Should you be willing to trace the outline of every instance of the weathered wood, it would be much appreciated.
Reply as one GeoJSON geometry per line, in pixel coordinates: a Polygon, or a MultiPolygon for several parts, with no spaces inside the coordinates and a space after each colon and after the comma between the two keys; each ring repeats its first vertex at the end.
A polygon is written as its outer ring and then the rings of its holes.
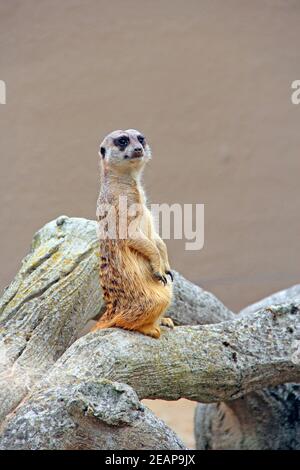
{"type": "Polygon", "coordinates": [[[284,384],[278,386],[250,393],[236,400],[205,405],[201,404],[197,405],[195,417],[195,427],[196,449],[207,449],[259,450],[300,450],[300,384],[284,384]]]}
{"type": "Polygon", "coordinates": [[[262,299],[259,301],[248,306],[239,312],[239,315],[244,315],[256,312],[261,309],[273,305],[277,305],[290,302],[300,300],[300,284],[291,287],[277,292],[267,297],[262,299]]]}
{"type": "MultiPolygon", "coordinates": [[[[235,400],[214,404],[198,404],[195,413],[195,431],[196,445],[198,449],[274,449],[300,449],[300,384],[287,383],[278,386],[253,392],[235,400]]],[[[300,284],[276,293],[242,310],[239,315],[246,315],[275,304],[287,302],[300,302],[300,284]]],[[[296,330],[294,348],[296,349],[294,361],[300,360],[300,334],[296,330]]]]}
{"type": "Polygon", "coordinates": [[[175,400],[182,397],[203,402],[212,402],[237,398],[252,391],[268,386],[300,379],[300,362],[293,361],[296,347],[297,327],[300,327],[300,304],[287,304],[258,312],[232,321],[211,325],[177,327],[173,330],[164,329],[164,333],[159,341],[139,334],[117,329],[110,329],[88,334],[72,345],[56,363],[45,379],[51,383],[65,383],[84,380],[90,377],[101,377],[126,383],[134,388],[140,398],[157,398],[175,400]]]}
{"type": "MultiPolygon", "coordinates": [[[[95,443],[82,433],[81,427],[90,430],[90,424],[86,423],[82,409],[76,422],[79,434],[69,432],[70,412],[70,403],[63,398],[69,396],[72,403],[77,401],[78,385],[98,384],[104,379],[125,383],[134,388],[139,398],[154,398],[175,399],[183,397],[204,402],[213,402],[223,400],[234,400],[237,404],[236,398],[269,385],[298,380],[300,376],[300,363],[294,360],[297,338],[294,334],[300,323],[300,304],[293,303],[270,308],[235,320],[208,326],[178,327],[170,331],[166,329],[160,341],[139,334],[116,329],[102,330],[86,335],[75,342],[36,386],[32,393],[16,411],[3,422],[0,443],[1,448],[69,448],[80,446],[95,448],[107,445],[105,432],[95,443]],[[59,438],[48,444],[44,435],[44,429],[50,437],[58,426],[61,432],[59,438]],[[20,424],[24,423],[24,430],[20,434],[20,424]]],[[[108,419],[111,414],[110,398],[100,395],[94,398],[108,419]]],[[[112,428],[109,433],[113,440],[112,447],[119,446],[118,434],[112,428]]],[[[88,395],[84,399],[85,403],[90,400],[88,395]]],[[[198,418],[204,431],[203,422],[198,418]]]]}
{"type": "Polygon", "coordinates": [[[35,392],[15,413],[6,428],[2,431],[0,439],[0,449],[18,450],[55,449],[91,450],[104,449],[108,450],[125,449],[129,450],[138,449],[178,449],[185,449],[184,445],[170,429],[148,409],[140,403],[135,392],[129,386],[102,380],[97,381],[84,381],[77,384],[70,384],[51,387],[45,390],[35,392]]]}
{"type": "Polygon", "coordinates": [[[298,385],[287,384],[263,390],[267,386],[300,381],[299,322],[300,313],[299,286],[252,307],[237,316],[214,297],[175,273],[174,300],[169,312],[176,325],[191,325],[164,331],[160,340],[116,329],[97,331],[76,340],[86,322],[99,314],[103,306],[98,277],[98,246],[95,222],[62,216],[46,225],[35,235],[29,255],[24,260],[20,271],[0,301],[0,416],[3,421],[0,430],[0,448],[143,448],[183,448],[183,444],[168,428],[139,403],[138,398],[160,398],[174,400],[183,397],[212,404],[199,405],[196,418],[197,445],[202,448],[266,448],[265,434],[277,428],[277,437],[274,441],[274,448],[293,446],[299,431],[294,417],[299,401],[298,385]],[[273,302],[278,299],[282,305],[256,310],[273,302]]]}
{"type": "Polygon", "coordinates": [[[6,290],[0,304],[0,420],[18,404],[36,381],[40,379],[49,368],[77,337],[78,333],[88,319],[96,315],[102,303],[101,293],[97,276],[97,240],[94,223],[83,219],[71,219],[62,216],[42,228],[34,237],[30,252],[23,261],[22,266],[14,281],[6,290]]]}
{"type": "MultiPolygon", "coordinates": [[[[84,219],[62,216],[47,224],[34,236],[30,252],[23,261],[22,266],[15,279],[6,290],[0,302],[0,421],[18,404],[32,387],[76,339],[86,322],[97,315],[103,306],[102,293],[99,285],[98,262],[98,244],[96,230],[96,222],[84,219]]],[[[196,286],[175,272],[174,299],[170,313],[177,324],[196,323],[200,320],[207,321],[216,315],[224,319],[231,318],[232,313],[211,294],[196,286]]]]}

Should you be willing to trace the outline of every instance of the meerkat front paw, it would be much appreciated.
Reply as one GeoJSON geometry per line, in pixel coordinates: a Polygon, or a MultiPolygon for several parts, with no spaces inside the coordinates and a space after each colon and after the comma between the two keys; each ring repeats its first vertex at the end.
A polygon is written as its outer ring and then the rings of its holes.
{"type": "Polygon", "coordinates": [[[163,317],[165,318],[161,318],[160,323],[163,326],[165,326],[172,329],[174,328],[174,324],[172,319],[167,317],[163,317]]]}
{"type": "Polygon", "coordinates": [[[159,281],[163,282],[163,283],[165,286],[168,282],[167,278],[166,277],[166,276],[161,273],[157,271],[153,273],[153,277],[159,281]]]}
{"type": "Polygon", "coordinates": [[[169,269],[165,271],[165,274],[169,276],[172,282],[174,281],[174,276],[171,270],[169,269]]]}

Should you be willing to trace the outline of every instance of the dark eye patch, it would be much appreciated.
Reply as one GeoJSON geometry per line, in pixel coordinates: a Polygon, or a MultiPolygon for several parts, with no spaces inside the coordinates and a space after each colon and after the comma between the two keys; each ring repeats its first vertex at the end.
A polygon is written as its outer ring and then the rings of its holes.
{"type": "Polygon", "coordinates": [[[120,150],[124,150],[128,145],[129,143],[129,139],[128,137],[124,135],[125,136],[121,136],[115,139],[114,138],[114,143],[120,150]]]}
{"type": "Polygon", "coordinates": [[[138,140],[141,144],[143,147],[145,144],[145,137],[141,135],[138,135],[137,138],[138,140]]]}

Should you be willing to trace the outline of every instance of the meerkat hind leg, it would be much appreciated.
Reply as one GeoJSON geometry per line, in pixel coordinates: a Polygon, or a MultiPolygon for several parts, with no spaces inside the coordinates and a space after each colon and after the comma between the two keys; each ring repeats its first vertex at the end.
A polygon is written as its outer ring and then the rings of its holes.
{"type": "Polygon", "coordinates": [[[97,328],[97,324],[94,329],[103,328],[108,327],[114,327],[121,328],[127,330],[139,332],[145,335],[150,336],[154,338],[159,338],[161,334],[160,326],[155,323],[131,323],[125,318],[121,315],[117,315],[110,321],[104,322],[102,326],[100,321],[98,328],[97,328]]]}
{"type": "Polygon", "coordinates": [[[174,328],[174,324],[172,319],[168,317],[163,317],[162,319],[161,317],[160,323],[163,327],[164,326],[168,327],[172,329],[174,328]]]}
{"type": "Polygon", "coordinates": [[[161,331],[158,325],[153,324],[149,324],[147,325],[143,325],[135,329],[137,331],[143,334],[157,339],[160,337],[161,333],[161,331]]]}

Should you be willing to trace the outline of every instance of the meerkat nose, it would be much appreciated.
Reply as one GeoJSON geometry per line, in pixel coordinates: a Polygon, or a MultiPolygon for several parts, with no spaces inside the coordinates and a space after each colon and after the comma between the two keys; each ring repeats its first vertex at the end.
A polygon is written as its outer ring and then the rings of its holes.
{"type": "Polygon", "coordinates": [[[135,147],[132,153],[133,158],[134,157],[138,157],[142,156],[143,152],[143,148],[141,147],[135,147]]]}

